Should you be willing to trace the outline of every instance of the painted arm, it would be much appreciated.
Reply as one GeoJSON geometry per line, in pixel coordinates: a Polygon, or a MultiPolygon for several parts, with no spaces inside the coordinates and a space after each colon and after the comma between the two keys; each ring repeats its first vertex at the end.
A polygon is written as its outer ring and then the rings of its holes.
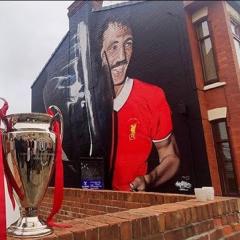
{"type": "Polygon", "coordinates": [[[155,187],[159,186],[160,185],[173,177],[178,169],[180,163],[179,154],[175,138],[172,134],[169,138],[163,141],[155,143],[156,148],[158,152],[159,158],[159,165],[153,169],[150,173],[143,176],[139,176],[135,178],[133,182],[130,183],[130,188],[134,191],[145,191],[148,186],[155,187]]]}

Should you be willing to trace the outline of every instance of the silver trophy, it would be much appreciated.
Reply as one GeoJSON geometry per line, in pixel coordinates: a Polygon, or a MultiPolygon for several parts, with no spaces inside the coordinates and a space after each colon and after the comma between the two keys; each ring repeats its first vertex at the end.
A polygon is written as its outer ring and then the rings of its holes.
{"type": "Polygon", "coordinates": [[[47,235],[52,233],[52,229],[47,226],[45,222],[38,217],[38,207],[45,194],[54,169],[56,142],[56,136],[53,130],[53,125],[54,121],[60,121],[61,134],[63,127],[61,111],[56,106],[50,106],[55,115],[53,116],[41,113],[28,113],[7,115],[4,120],[6,128],[3,132],[3,140],[4,160],[5,174],[8,181],[14,187],[14,196],[20,207],[20,218],[8,228],[8,234],[12,236],[21,237],[38,237],[47,235]]]}

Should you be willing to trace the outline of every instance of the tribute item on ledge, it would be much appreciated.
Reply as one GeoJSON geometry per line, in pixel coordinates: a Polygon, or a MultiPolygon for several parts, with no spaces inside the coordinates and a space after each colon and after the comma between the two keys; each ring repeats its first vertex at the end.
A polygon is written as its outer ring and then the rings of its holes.
{"type": "Polygon", "coordinates": [[[47,235],[52,233],[52,229],[43,221],[38,217],[37,210],[40,203],[44,196],[54,169],[56,154],[55,154],[57,138],[53,130],[53,126],[56,121],[60,122],[61,133],[63,128],[62,121],[62,116],[60,111],[57,107],[53,106],[50,108],[54,111],[54,115],[39,113],[27,113],[7,115],[3,121],[6,126],[6,130],[3,130],[3,135],[4,165],[6,177],[9,184],[14,190],[14,196],[20,207],[20,218],[8,228],[8,234],[13,236],[22,237],[37,237],[47,235]]]}

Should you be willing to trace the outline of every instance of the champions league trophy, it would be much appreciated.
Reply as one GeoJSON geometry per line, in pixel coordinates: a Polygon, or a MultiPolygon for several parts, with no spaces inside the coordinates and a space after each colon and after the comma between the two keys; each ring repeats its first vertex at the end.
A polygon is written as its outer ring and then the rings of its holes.
{"type": "Polygon", "coordinates": [[[3,137],[4,167],[7,181],[14,189],[14,196],[20,207],[20,218],[8,228],[8,234],[17,237],[35,237],[44,236],[52,233],[52,229],[47,226],[47,224],[38,217],[38,207],[45,194],[54,169],[56,153],[55,155],[57,137],[53,130],[54,122],[55,124],[57,120],[60,124],[61,134],[63,129],[62,116],[60,110],[54,106],[49,107],[53,113],[54,112],[53,116],[41,113],[26,113],[7,115],[2,119],[6,126],[6,129],[2,132],[3,137]]]}

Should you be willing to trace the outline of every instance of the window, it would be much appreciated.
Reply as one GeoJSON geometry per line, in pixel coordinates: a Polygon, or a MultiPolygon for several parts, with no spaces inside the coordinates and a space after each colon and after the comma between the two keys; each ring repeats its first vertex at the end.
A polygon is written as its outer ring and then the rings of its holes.
{"type": "Polygon", "coordinates": [[[238,62],[238,63],[240,67],[240,24],[232,20],[231,23],[231,29],[233,36],[235,48],[238,62]]]}
{"type": "Polygon", "coordinates": [[[233,195],[238,193],[234,168],[233,161],[229,139],[227,129],[225,118],[221,120],[213,121],[212,124],[213,133],[215,144],[217,156],[218,165],[221,182],[223,194],[226,195],[233,195]]]}
{"type": "Polygon", "coordinates": [[[196,29],[201,52],[203,69],[204,73],[205,85],[210,84],[214,82],[217,82],[217,76],[215,63],[212,45],[212,42],[210,36],[208,24],[207,19],[196,24],[196,29]]]}

